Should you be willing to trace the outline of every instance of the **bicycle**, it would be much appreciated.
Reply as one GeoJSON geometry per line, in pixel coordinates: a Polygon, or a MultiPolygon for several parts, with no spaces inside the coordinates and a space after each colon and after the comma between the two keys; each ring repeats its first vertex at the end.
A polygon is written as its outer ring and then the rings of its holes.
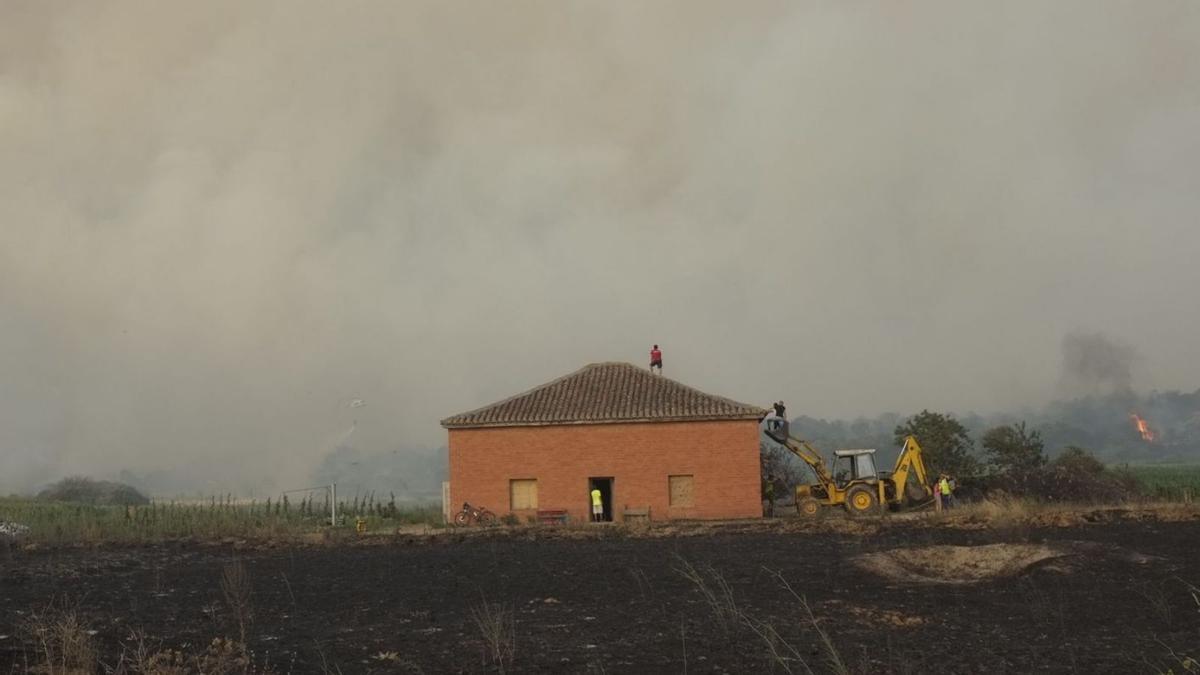
{"type": "Polygon", "coordinates": [[[454,516],[453,521],[456,526],[463,526],[475,524],[488,525],[494,525],[498,520],[496,515],[485,507],[472,507],[468,502],[464,502],[462,509],[454,516]]]}

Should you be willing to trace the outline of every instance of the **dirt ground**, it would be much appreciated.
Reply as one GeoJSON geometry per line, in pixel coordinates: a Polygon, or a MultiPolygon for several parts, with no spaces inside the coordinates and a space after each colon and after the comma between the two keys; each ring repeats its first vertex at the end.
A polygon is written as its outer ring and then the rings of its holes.
{"type": "Polygon", "coordinates": [[[1200,657],[1200,600],[1192,594],[1200,582],[1200,518],[1108,517],[1062,525],[936,526],[926,521],[893,520],[869,525],[798,525],[793,521],[653,529],[634,536],[616,527],[554,531],[536,528],[425,537],[405,534],[354,542],[268,547],[230,541],[217,545],[184,542],[138,548],[72,549],[0,548],[0,672],[23,672],[30,656],[26,625],[51,603],[73,607],[96,634],[103,661],[111,666],[134,646],[130,631],[143,630],[152,643],[185,651],[201,649],[217,636],[239,637],[241,628],[220,579],[239,564],[244,571],[246,640],[258,661],[283,672],[489,672],[504,666],[510,672],[678,673],[835,671],[834,653],[850,672],[892,673],[1162,672],[1179,667],[1185,653],[1200,657]],[[513,620],[511,660],[503,648],[498,665],[476,621],[510,612],[513,620]]]}

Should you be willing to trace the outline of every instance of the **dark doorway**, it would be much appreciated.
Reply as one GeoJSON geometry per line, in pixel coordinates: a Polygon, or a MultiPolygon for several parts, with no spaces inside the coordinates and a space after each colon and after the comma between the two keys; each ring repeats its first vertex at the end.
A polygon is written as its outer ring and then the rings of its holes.
{"type": "Polygon", "coordinates": [[[613,521],[613,478],[609,477],[594,477],[589,479],[588,484],[588,499],[589,513],[591,513],[591,491],[597,489],[600,491],[603,504],[603,513],[601,519],[604,523],[613,521]]]}

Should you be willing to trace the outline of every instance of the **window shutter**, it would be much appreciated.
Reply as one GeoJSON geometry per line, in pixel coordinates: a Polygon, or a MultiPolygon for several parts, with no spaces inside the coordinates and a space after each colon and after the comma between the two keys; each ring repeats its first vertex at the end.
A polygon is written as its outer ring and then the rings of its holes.
{"type": "Polygon", "coordinates": [[[536,479],[515,479],[510,481],[510,510],[523,510],[536,509],[538,506],[538,498],[537,483],[536,479]]]}
{"type": "Polygon", "coordinates": [[[673,507],[689,507],[694,505],[693,490],[693,475],[673,475],[669,477],[669,505],[673,507]]]}

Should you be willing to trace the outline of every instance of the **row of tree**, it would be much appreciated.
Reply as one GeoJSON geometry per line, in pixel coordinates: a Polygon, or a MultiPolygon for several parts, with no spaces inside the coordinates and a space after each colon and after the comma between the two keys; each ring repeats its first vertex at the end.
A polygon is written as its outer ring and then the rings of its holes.
{"type": "MultiPolygon", "coordinates": [[[[1029,429],[1036,429],[1051,460],[1060,449],[1071,447],[1086,448],[1107,463],[1138,462],[1194,462],[1200,460],[1200,390],[1191,393],[1157,392],[1142,394],[1125,389],[1107,394],[1057,401],[1038,407],[984,414],[970,413],[957,414],[952,418],[968,429],[976,447],[980,447],[986,430],[1026,422],[1029,429]],[[1131,417],[1135,413],[1146,421],[1154,435],[1151,440],[1142,435],[1131,417]]],[[[877,447],[883,452],[892,445],[894,428],[907,423],[910,416],[884,412],[878,416],[849,419],[824,419],[801,415],[791,419],[793,433],[811,441],[818,447],[877,447]]]]}
{"type": "MultiPolygon", "coordinates": [[[[1045,445],[1038,430],[1029,430],[1024,422],[996,426],[987,430],[980,439],[984,454],[982,461],[976,454],[974,441],[967,428],[955,418],[944,414],[923,410],[895,428],[895,443],[902,446],[905,436],[914,435],[921,445],[931,470],[959,476],[972,476],[984,473],[1004,473],[1033,470],[1047,464],[1045,445]]],[[[1074,456],[1089,455],[1084,449],[1069,446],[1065,451],[1074,456]]]]}
{"type": "MultiPolygon", "coordinates": [[[[889,437],[879,442],[878,431],[863,440],[877,447],[892,444],[894,449],[901,447],[906,436],[915,436],[922,447],[927,467],[935,475],[945,472],[973,491],[985,492],[997,490],[1055,500],[1115,500],[1127,496],[1134,488],[1130,477],[1106,469],[1105,465],[1087,450],[1075,445],[1059,449],[1052,462],[1047,454],[1046,444],[1038,430],[1029,428],[1024,421],[998,425],[988,428],[978,439],[983,452],[977,451],[975,439],[964,424],[950,415],[924,410],[920,413],[896,423],[889,437]]],[[[762,449],[764,476],[774,477],[778,489],[814,480],[808,470],[778,444],[763,442],[762,449]]],[[[896,455],[881,453],[879,464],[885,467],[896,455]]],[[[803,426],[793,426],[793,435],[805,436],[803,426]]],[[[842,446],[824,447],[828,451],[842,446]]]]}
{"type": "Polygon", "coordinates": [[[1052,461],[1048,460],[1045,445],[1039,431],[1028,429],[1025,422],[995,426],[985,431],[981,437],[982,459],[974,453],[974,444],[966,428],[954,418],[925,410],[895,428],[896,442],[911,434],[921,443],[931,470],[962,477],[961,482],[977,495],[999,491],[1046,501],[1115,502],[1135,496],[1140,491],[1136,480],[1128,471],[1111,471],[1086,449],[1076,446],[1063,447],[1052,461]]]}

